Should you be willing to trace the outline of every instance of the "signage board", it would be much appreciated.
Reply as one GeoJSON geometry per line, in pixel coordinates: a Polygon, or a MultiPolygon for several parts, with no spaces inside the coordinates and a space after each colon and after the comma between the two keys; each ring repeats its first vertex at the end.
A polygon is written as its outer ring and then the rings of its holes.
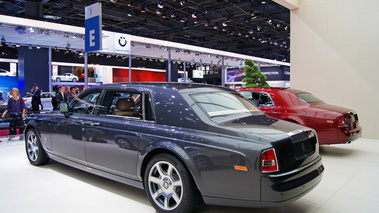
{"type": "Polygon", "coordinates": [[[89,6],[85,7],[85,52],[90,52],[100,50],[102,49],[102,19],[101,8],[101,4],[102,3],[98,2],[89,6]]]}

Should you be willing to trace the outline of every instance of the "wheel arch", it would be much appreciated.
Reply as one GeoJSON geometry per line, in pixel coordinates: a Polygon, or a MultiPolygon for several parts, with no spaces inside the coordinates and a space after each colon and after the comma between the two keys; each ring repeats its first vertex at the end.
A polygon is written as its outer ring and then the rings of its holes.
{"type": "MultiPolygon", "coordinates": [[[[159,154],[165,154],[163,153],[169,154],[177,158],[185,167],[188,171],[195,184],[197,189],[200,191],[199,188],[199,182],[198,184],[196,177],[195,179],[196,173],[196,169],[194,165],[191,166],[189,162],[191,158],[186,153],[181,147],[177,146],[173,149],[168,149],[162,146],[164,144],[168,145],[170,143],[161,142],[159,147],[154,147],[156,148],[150,149],[147,153],[146,151],[145,157],[143,157],[141,165],[140,170],[138,173],[143,183],[144,179],[144,174],[146,170],[148,164],[153,157],[159,154]],[[187,161],[183,159],[188,159],[188,161],[187,161]],[[180,152],[181,154],[178,153],[180,152]]],[[[169,146],[172,146],[172,142],[171,145],[169,146]]]]}

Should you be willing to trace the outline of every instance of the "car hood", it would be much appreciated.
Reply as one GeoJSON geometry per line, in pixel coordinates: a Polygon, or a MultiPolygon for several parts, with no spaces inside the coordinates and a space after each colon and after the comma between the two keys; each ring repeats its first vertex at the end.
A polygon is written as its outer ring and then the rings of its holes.
{"type": "Polygon", "coordinates": [[[330,111],[338,113],[345,114],[349,112],[354,111],[354,110],[348,108],[332,105],[324,103],[312,103],[311,102],[310,107],[318,109],[330,111]]]}
{"type": "Polygon", "coordinates": [[[311,129],[294,123],[276,119],[270,118],[264,115],[260,115],[256,116],[250,116],[229,121],[219,124],[218,126],[224,134],[229,132],[231,136],[233,132],[237,136],[247,140],[258,141],[265,143],[271,143],[271,142],[285,139],[294,134],[305,131],[310,131],[311,129]]]}

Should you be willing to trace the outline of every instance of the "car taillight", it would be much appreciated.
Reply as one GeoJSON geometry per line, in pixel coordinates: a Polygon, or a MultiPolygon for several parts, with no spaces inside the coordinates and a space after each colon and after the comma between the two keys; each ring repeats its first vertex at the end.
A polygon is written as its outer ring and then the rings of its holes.
{"type": "Polygon", "coordinates": [[[272,149],[266,150],[262,152],[261,159],[262,159],[261,164],[261,171],[264,173],[270,172],[274,172],[279,171],[279,169],[276,156],[275,150],[273,147],[272,149]]]}
{"type": "Polygon", "coordinates": [[[344,116],[340,116],[339,118],[338,116],[338,127],[346,127],[347,126],[344,116]]]}

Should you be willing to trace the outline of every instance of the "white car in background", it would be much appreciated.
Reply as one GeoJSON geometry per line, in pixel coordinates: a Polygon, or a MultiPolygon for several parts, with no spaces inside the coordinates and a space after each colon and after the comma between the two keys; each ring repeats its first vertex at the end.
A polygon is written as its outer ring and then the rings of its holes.
{"type": "Polygon", "coordinates": [[[71,73],[65,73],[62,75],[53,75],[52,77],[52,81],[58,82],[65,81],[76,82],[78,81],[78,77],[76,76],[71,73]]]}
{"type": "Polygon", "coordinates": [[[2,69],[0,69],[0,76],[15,76],[15,74],[9,71],[2,69]]]}

